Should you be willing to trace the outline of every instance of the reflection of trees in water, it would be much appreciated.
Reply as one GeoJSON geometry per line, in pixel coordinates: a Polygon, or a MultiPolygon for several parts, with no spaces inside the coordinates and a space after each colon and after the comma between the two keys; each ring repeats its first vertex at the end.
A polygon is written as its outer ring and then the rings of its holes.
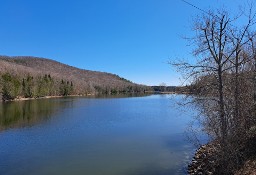
{"type": "Polygon", "coordinates": [[[60,110],[61,110],[68,106],[72,100],[54,99],[43,99],[39,100],[35,100],[23,101],[15,102],[1,103],[0,106],[0,130],[4,130],[10,128],[16,128],[23,127],[38,123],[48,119],[54,116],[54,114],[60,110]]]}
{"type": "MultiPolygon", "coordinates": [[[[12,102],[0,103],[0,131],[3,130],[10,128],[16,128],[23,127],[35,124],[43,121],[53,117],[55,113],[59,111],[64,109],[69,106],[72,105],[74,98],[60,98],[56,99],[42,99],[36,100],[20,101],[12,102]]],[[[118,95],[108,96],[110,95],[103,96],[105,95],[97,96],[92,96],[92,98],[118,98],[131,97],[146,96],[146,94],[123,94],[122,95],[118,95]]]]}
{"type": "MultiPolygon", "coordinates": [[[[93,96],[91,96],[91,98],[109,98],[107,99],[112,98],[124,98],[139,97],[144,97],[152,95],[153,94],[148,93],[150,94],[144,93],[124,93],[122,94],[114,94],[110,95],[106,94],[100,94],[93,96]]],[[[90,98],[90,97],[89,95],[88,98],[90,98]]]]}

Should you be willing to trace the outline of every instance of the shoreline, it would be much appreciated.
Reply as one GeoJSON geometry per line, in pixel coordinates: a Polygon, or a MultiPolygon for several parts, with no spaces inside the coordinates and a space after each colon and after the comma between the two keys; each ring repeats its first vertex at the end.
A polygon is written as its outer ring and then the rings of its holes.
{"type": "MultiPolygon", "coordinates": [[[[74,95],[60,96],[54,95],[56,96],[50,96],[38,97],[28,98],[22,97],[18,97],[14,99],[10,100],[4,100],[0,99],[0,103],[9,102],[27,101],[30,100],[45,99],[58,98],[73,97],[97,97],[98,95],[102,96],[101,95],[105,96],[106,95],[117,95],[115,94],[93,94],[87,93],[89,94],[79,95],[74,95]]],[[[153,93],[146,93],[146,92],[143,94],[155,94],[153,93]]],[[[123,93],[119,94],[119,95],[123,95],[121,94],[123,93]]],[[[133,94],[132,92],[131,94],[133,94]]]]}
{"type": "MultiPolygon", "coordinates": [[[[220,174],[219,166],[218,157],[217,157],[220,147],[219,143],[215,141],[212,141],[199,147],[196,151],[194,155],[194,156],[190,162],[187,167],[187,171],[188,175],[209,175],[220,174]]],[[[233,169],[233,171],[234,175],[256,175],[256,162],[255,158],[248,157],[245,161],[241,163],[241,167],[237,169],[233,169]]]]}
{"type": "Polygon", "coordinates": [[[195,153],[194,156],[188,165],[187,169],[187,173],[190,175],[202,174],[211,175],[216,174],[216,156],[215,156],[218,151],[218,143],[214,142],[210,142],[208,143],[203,145],[198,148],[195,153]]]}
{"type": "Polygon", "coordinates": [[[0,104],[2,102],[9,102],[24,101],[32,100],[43,99],[47,99],[56,98],[71,97],[87,97],[95,95],[96,94],[89,94],[85,95],[75,95],[59,96],[52,96],[36,97],[31,98],[19,97],[12,100],[7,100],[3,101],[5,100],[0,100],[0,104]]]}

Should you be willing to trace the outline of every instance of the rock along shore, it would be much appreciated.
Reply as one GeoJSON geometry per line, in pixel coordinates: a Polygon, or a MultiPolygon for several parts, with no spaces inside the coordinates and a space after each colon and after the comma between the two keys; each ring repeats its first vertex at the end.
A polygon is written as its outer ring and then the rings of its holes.
{"type": "Polygon", "coordinates": [[[191,162],[188,166],[188,174],[191,175],[211,175],[215,174],[216,170],[215,171],[216,163],[216,156],[218,144],[213,142],[212,142],[205,145],[202,145],[196,152],[191,162]]]}

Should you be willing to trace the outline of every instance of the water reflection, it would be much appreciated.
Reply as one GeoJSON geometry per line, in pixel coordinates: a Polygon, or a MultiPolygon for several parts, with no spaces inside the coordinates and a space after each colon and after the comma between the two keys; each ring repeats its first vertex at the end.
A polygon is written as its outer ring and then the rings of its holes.
{"type": "Polygon", "coordinates": [[[38,100],[34,100],[22,101],[14,102],[0,103],[0,131],[5,130],[11,128],[18,128],[32,125],[38,123],[39,123],[52,117],[57,112],[60,110],[72,105],[72,101],[71,99],[67,100],[61,99],[63,100],[55,99],[42,99],[38,100]]]}
{"type": "Polygon", "coordinates": [[[89,96],[86,98],[108,98],[106,99],[115,98],[124,98],[139,97],[144,97],[153,95],[150,93],[125,93],[123,94],[114,94],[110,95],[106,94],[100,94],[93,96],[89,96]]]}
{"type": "Polygon", "coordinates": [[[184,139],[183,134],[187,124],[191,119],[191,115],[185,116],[178,109],[169,107],[181,99],[179,97],[175,98],[171,98],[167,95],[153,95],[148,97],[128,98],[95,98],[67,98],[36,100],[6,103],[0,104],[0,127],[2,131],[9,128],[20,128],[6,131],[0,133],[0,174],[6,174],[10,175],[23,174],[29,175],[62,174],[60,175],[70,174],[115,175],[123,174],[126,175],[148,175],[185,174],[182,169],[185,164],[184,162],[192,149],[184,139]]]}

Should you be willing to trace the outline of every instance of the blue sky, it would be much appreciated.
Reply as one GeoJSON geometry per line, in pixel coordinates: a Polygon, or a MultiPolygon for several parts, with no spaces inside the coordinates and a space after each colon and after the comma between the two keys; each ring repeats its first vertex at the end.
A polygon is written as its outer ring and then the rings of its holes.
{"type": "MultiPolygon", "coordinates": [[[[187,41],[181,38],[184,36],[193,36],[191,29],[193,17],[201,12],[185,3],[181,0],[0,0],[0,55],[17,56],[35,56],[48,58],[73,66],[84,69],[113,73],[130,80],[136,83],[150,85],[158,85],[163,82],[169,85],[181,85],[180,76],[167,62],[179,58],[194,59],[191,55],[191,47],[187,46],[187,41]]],[[[206,10],[210,8],[214,9],[222,6],[227,7],[229,11],[236,12],[239,5],[244,5],[238,0],[186,0],[189,2],[201,8],[206,10]]]]}

